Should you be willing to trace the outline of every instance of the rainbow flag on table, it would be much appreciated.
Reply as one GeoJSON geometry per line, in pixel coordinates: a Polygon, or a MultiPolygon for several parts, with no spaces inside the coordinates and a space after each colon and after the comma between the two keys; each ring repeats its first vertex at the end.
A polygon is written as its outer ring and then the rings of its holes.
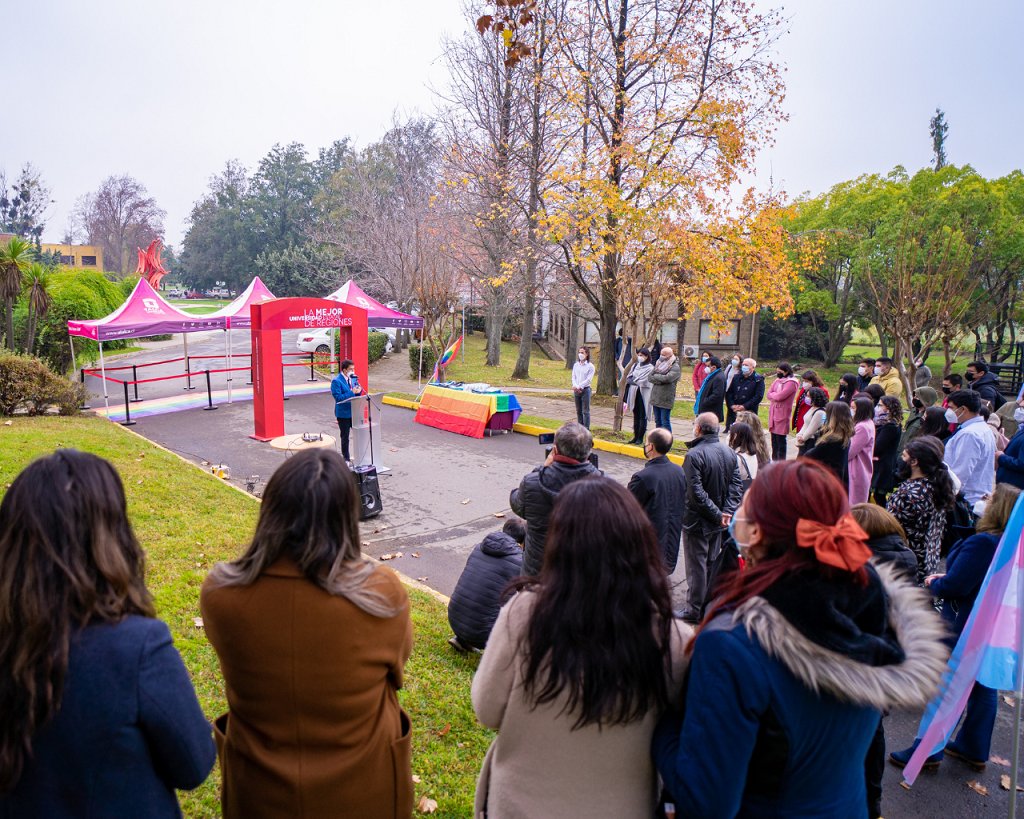
{"type": "Polygon", "coordinates": [[[939,695],[929,704],[918,731],[921,740],[904,771],[905,780],[912,785],[928,756],[945,747],[964,710],[974,682],[999,690],[1021,691],[1022,608],[1024,604],[1024,495],[1017,502],[979,592],[971,614],[950,658],[939,695]]]}
{"type": "Polygon", "coordinates": [[[440,371],[446,368],[450,361],[454,358],[458,351],[463,340],[461,335],[452,345],[448,347],[436,363],[434,370],[429,382],[436,382],[440,371]]]}

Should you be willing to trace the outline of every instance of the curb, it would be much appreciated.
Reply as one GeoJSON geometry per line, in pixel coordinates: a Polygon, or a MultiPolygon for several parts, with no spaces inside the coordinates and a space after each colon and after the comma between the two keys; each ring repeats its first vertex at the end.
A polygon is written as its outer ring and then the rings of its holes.
{"type": "MultiPolygon", "coordinates": [[[[618,454],[640,460],[645,460],[642,447],[598,439],[594,439],[593,448],[597,450],[618,454]]],[[[534,436],[542,434],[551,433],[552,429],[529,424],[515,423],[513,427],[513,432],[534,436]]],[[[414,410],[419,409],[419,403],[405,399],[385,395],[382,400],[383,404],[414,410]]],[[[682,466],[684,461],[684,456],[671,453],[667,457],[673,463],[682,466]]]]}

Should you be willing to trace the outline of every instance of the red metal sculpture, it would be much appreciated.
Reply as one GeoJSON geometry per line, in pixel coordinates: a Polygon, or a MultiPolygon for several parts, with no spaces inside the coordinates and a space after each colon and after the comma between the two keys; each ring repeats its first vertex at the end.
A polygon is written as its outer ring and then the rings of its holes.
{"type": "Polygon", "coordinates": [[[160,282],[169,272],[163,267],[161,255],[162,244],[160,239],[154,239],[146,250],[138,249],[138,265],[136,273],[145,279],[155,290],[159,289],[160,282]]]}

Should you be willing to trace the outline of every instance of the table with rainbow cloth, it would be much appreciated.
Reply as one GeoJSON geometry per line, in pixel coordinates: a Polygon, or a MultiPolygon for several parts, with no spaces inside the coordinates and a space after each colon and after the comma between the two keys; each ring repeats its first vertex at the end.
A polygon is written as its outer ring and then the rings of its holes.
{"type": "Polygon", "coordinates": [[[483,438],[485,431],[511,431],[522,410],[516,396],[493,388],[483,391],[460,387],[450,387],[439,385],[428,385],[420,399],[420,404],[414,419],[418,423],[476,438],[483,438]]]}

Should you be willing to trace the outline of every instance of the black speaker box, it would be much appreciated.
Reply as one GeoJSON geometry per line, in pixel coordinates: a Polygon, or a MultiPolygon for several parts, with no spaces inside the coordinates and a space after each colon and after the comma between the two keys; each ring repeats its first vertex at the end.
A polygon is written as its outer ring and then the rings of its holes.
{"type": "Polygon", "coordinates": [[[360,494],[360,520],[366,520],[378,516],[382,509],[382,504],[376,467],[372,465],[356,466],[353,471],[356,478],[358,490],[360,494]]]}

